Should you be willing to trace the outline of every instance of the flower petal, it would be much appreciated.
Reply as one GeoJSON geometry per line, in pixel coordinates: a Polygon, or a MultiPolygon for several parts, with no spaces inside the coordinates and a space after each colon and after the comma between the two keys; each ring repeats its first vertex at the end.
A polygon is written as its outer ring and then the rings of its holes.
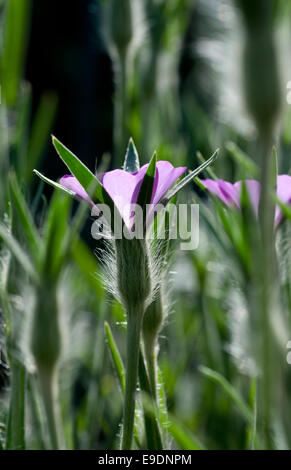
{"type": "Polygon", "coordinates": [[[221,180],[204,179],[206,180],[200,180],[203,184],[211,193],[216,195],[223,202],[229,207],[234,206],[240,208],[239,200],[240,188],[235,186],[235,185],[226,181],[219,179],[221,180]]]}
{"type": "Polygon", "coordinates": [[[179,167],[175,168],[170,162],[166,161],[158,161],[156,167],[156,175],[152,198],[152,203],[155,205],[159,203],[159,202],[168,190],[178,179],[182,174],[186,171],[187,167],[179,167]]]}
{"type": "Polygon", "coordinates": [[[71,175],[65,175],[59,180],[59,184],[73,191],[76,195],[78,197],[81,199],[86,200],[91,204],[94,205],[93,201],[91,199],[83,187],[75,177],[71,175]]]}
{"type": "MultiPolygon", "coordinates": [[[[291,176],[287,175],[279,175],[277,179],[277,198],[282,202],[286,204],[291,204],[291,176]]],[[[275,213],[275,223],[276,227],[279,224],[283,217],[282,211],[281,211],[280,207],[276,206],[275,213]]]]}
{"type": "Polygon", "coordinates": [[[130,173],[119,169],[107,172],[103,175],[102,184],[114,202],[128,228],[131,226],[130,213],[128,210],[130,204],[136,203],[138,194],[144,175],[146,171],[147,165],[144,165],[140,170],[134,173],[130,173]]]}
{"type": "MultiPolygon", "coordinates": [[[[249,198],[250,202],[257,217],[258,213],[259,207],[260,193],[260,184],[258,181],[254,180],[244,180],[249,198]]],[[[233,185],[237,188],[239,197],[239,202],[241,198],[242,181],[238,181],[233,185]]]]}

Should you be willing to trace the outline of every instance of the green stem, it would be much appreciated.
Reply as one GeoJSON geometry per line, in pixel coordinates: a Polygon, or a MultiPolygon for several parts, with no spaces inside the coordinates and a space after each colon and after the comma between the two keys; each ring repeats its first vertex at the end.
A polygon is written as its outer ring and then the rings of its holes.
{"type": "Polygon", "coordinates": [[[57,385],[55,381],[55,372],[50,370],[45,370],[39,369],[39,378],[41,391],[46,415],[51,447],[53,450],[57,450],[61,449],[61,445],[59,421],[57,406],[57,385]]]}
{"type": "Polygon", "coordinates": [[[127,68],[127,55],[126,51],[120,51],[119,56],[119,65],[120,69],[118,85],[117,92],[116,91],[115,112],[114,134],[115,142],[115,150],[117,161],[117,167],[122,165],[121,159],[124,154],[126,149],[127,131],[127,92],[126,88],[127,68]]]}
{"type": "Polygon", "coordinates": [[[35,375],[30,374],[28,377],[28,385],[27,389],[29,400],[30,409],[31,409],[33,425],[35,441],[37,445],[39,450],[45,450],[45,432],[43,424],[43,418],[40,407],[39,399],[39,395],[37,392],[36,379],[35,375]]]}
{"type": "MultiPolygon", "coordinates": [[[[157,417],[147,410],[145,406],[143,407],[144,417],[145,429],[147,444],[147,450],[163,450],[163,445],[162,438],[157,417]]],[[[147,372],[145,365],[142,351],[140,351],[139,360],[139,382],[142,393],[143,392],[153,399],[151,387],[147,372]]],[[[156,406],[156,400],[153,400],[153,410],[156,406]]]]}
{"type": "Polygon", "coordinates": [[[139,356],[140,338],[143,315],[143,309],[138,309],[138,311],[132,312],[128,312],[127,319],[127,360],[126,377],[123,424],[122,444],[121,446],[122,450],[130,450],[132,444],[134,421],[135,401],[137,382],[139,356]]]}
{"type": "Polygon", "coordinates": [[[271,425],[272,390],[273,388],[272,383],[274,379],[271,375],[272,365],[274,359],[273,354],[274,353],[270,320],[272,312],[273,298],[275,294],[275,277],[276,273],[275,266],[274,227],[274,204],[270,195],[272,188],[272,175],[271,146],[268,138],[263,140],[261,160],[261,192],[259,216],[260,216],[261,236],[261,286],[260,319],[262,330],[262,346],[261,355],[262,379],[258,385],[259,391],[259,395],[258,424],[265,440],[265,446],[269,449],[273,448],[271,425]]]}
{"type": "Polygon", "coordinates": [[[25,400],[26,378],[26,372],[25,367],[21,362],[16,359],[13,359],[11,365],[11,373],[12,378],[11,383],[11,394],[9,411],[6,446],[6,449],[22,450],[25,449],[25,400]]]}

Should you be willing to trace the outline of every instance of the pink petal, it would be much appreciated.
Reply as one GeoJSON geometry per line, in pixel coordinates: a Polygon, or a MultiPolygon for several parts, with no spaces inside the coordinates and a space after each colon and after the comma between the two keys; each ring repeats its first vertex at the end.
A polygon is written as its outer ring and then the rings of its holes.
{"type": "Polygon", "coordinates": [[[139,190],[148,165],[144,165],[138,172],[130,173],[119,169],[107,172],[103,175],[102,184],[114,202],[128,228],[131,226],[130,214],[128,211],[130,204],[136,203],[139,190]]]}
{"type": "Polygon", "coordinates": [[[239,200],[240,188],[235,186],[235,185],[226,181],[219,179],[221,180],[204,179],[206,180],[201,180],[204,185],[210,192],[218,197],[229,207],[234,206],[240,208],[239,200]]]}
{"type": "MultiPolygon", "coordinates": [[[[233,184],[223,180],[219,180],[215,181],[210,179],[204,179],[206,180],[201,180],[207,189],[218,197],[228,206],[234,205],[238,208],[240,208],[240,197],[242,181],[239,181],[233,184]]],[[[279,200],[286,204],[291,204],[291,176],[287,175],[279,175],[277,179],[277,196],[279,200]]],[[[245,180],[245,182],[250,199],[256,215],[258,216],[260,195],[260,183],[255,180],[245,180]]],[[[283,217],[280,207],[276,205],[275,212],[275,226],[277,227],[283,217]]]]}
{"type": "MultiPolygon", "coordinates": [[[[277,196],[279,200],[285,204],[291,204],[291,176],[287,175],[279,175],[277,179],[277,196]]],[[[276,206],[275,213],[275,225],[277,226],[281,221],[283,217],[282,211],[281,210],[279,206],[276,206]]]]}
{"type": "Polygon", "coordinates": [[[59,184],[74,192],[79,199],[87,200],[90,204],[94,205],[93,201],[91,199],[83,187],[75,177],[71,175],[65,175],[59,180],[59,184]]]}
{"type": "Polygon", "coordinates": [[[182,174],[186,171],[187,167],[179,167],[175,168],[172,164],[167,161],[158,161],[156,167],[156,175],[155,184],[153,190],[152,203],[155,205],[159,203],[162,198],[168,190],[178,179],[182,174]]]}
{"type": "MultiPolygon", "coordinates": [[[[260,192],[260,184],[258,181],[254,180],[244,180],[249,198],[250,201],[256,215],[257,217],[259,208],[260,192]]],[[[242,181],[238,181],[233,185],[238,189],[239,199],[240,201],[241,195],[242,181]]]]}
{"type": "MultiPolygon", "coordinates": [[[[123,170],[115,170],[105,173],[102,178],[102,184],[112,199],[120,212],[127,226],[131,227],[131,216],[128,212],[128,205],[136,203],[142,182],[148,167],[146,163],[139,171],[132,173],[127,172],[123,170]]],[[[182,167],[174,168],[169,162],[163,161],[158,161],[156,167],[156,173],[153,190],[152,203],[156,205],[176,180],[186,171],[186,167],[182,167]]]]}

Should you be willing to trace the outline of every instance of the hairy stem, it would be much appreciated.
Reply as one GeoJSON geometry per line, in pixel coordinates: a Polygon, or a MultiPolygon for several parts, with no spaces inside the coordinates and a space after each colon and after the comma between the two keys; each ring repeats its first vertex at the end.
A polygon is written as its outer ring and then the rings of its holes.
{"type": "Polygon", "coordinates": [[[132,443],[134,422],[135,402],[137,382],[139,356],[140,338],[143,313],[143,309],[138,309],[138,311],[132,312],[128,312],[127,319],[127,357],[126,380],[125,391],[124,410],[123,427],[122,442],[121,446],[122,450],[130,450],[132,443]]]}

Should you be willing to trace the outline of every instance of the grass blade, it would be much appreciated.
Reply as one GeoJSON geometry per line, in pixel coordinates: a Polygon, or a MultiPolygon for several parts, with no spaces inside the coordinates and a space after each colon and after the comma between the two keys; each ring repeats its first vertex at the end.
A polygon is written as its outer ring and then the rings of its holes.
{"type": "Polygon", "coordinates": [[[55,116],[57,107],[57,97],[55,93],[51,92],[45,92],[41,98],[32,127],[27,157],[25,161],[24,177],[26,183],[30,183],[33,169],[40,160],[43,153],[48,142],[48,137],[51,131],[55,116]]]}
{"type": "Polygon", "coordinates": [[[9,231],[4,224],[0,222],[0,237],[3,241],[7,247],[23,268],[27,274],[31,276],[35,281],[37,278],[36,273],[34,267],[30,261],[30,260],[17,241],[9,231]]]}
{"type": "Polygon", "coordinates": [[[111,331],[109,324],[106,321],[104,324],[106,337],[111,354],[111,355],[115,368],[118,378],[119,383],[123,392],[125,391],[125,372],[124,365],[116,344],[111,331]]]}
{"type": "Polygon", "coordinates": [[[5,27],[4,34],[4,42],[3,53],[1,63],[1,74],[2,96],[6,103],[10,106],[14,104],[18,94],[27,41],[27,31],[30,12],[30,0],[9,0],[6,4],[7,6],[5,27]]]}
{"type": "Polygon", "coordinates": [[[9,176],[10,187],[10,191],[13,207],[17,213],[17,220],[19,220],[23,233],[26,239],[29,250],[31,255],[35,257],[38,252],[38,249],[40,241],[38,234],[36,230],[34,222],[30,214],[30,211],[22,194],[15,175],[13,172],[9,176]]]}
{"type": "Polygon", "coordinates": [[[253,415],[252,411],[241,396],[239,392],[219,373],[215,371],[204,366],[200,366],[199,369],[202,374],[206,377],[221,386],[228,396],[237,407],[243,417],[249,425],[253,425],[253,415]]]}
{"type": "Polygon", "coordinates": [[[26,371],[24,365],[17,360],[13,359],[11,367],[12,375],[11,393],[9,411],[7,428],[6,447],[7,450],[25,450],[25,402],[26,380],[26,371]]]}

